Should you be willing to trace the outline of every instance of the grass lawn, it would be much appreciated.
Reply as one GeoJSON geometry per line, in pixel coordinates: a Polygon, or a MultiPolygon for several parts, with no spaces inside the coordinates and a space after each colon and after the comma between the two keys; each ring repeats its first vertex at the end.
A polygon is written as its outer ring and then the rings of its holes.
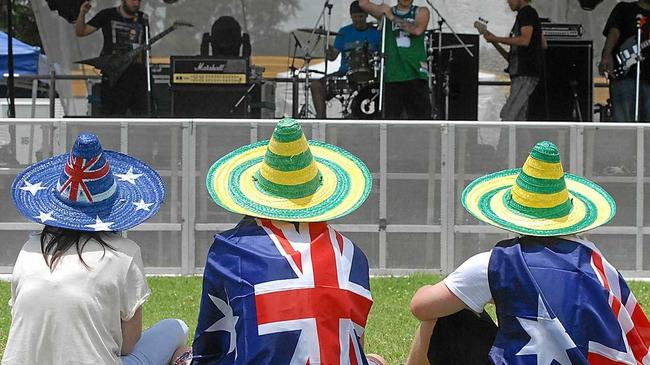
{"type": "MultiPolygon", "coordinates": [[[[394,278],[390,277],[375,278],[371,279],[371,287],[375,303],[372,308],[366,331],[366,352],[382,354],[391,364],[402,364],[405,360],[417,322],[410,314],[408,304],[415,290],[424,284],[438,282],[439,277],[428,275],[413,275],[415,276],[394,278]]],[[[145,328],[164,318],[180,318],[187,322],[191,330],[190,342],[196,325],[201,288],[201,277],[150,277],[149,282],[153,293],[144,310],[144,324],[145,328]]],[[[0,281],[0,353],[4,352],[10,321],[10,309],[7,304],[10,296],[10,283],[0,281]]],[[[650,283],[630,282],[631,287],[642,306],[646,307],[650,302],[650,283]]]]}

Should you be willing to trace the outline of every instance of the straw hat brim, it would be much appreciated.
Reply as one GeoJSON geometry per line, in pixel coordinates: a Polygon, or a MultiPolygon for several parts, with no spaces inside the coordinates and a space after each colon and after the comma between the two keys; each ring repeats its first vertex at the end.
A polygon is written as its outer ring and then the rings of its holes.
{"type": "Polygon", "coordinates": [[[486,175],[470,183],[463,192],[461,199],[462,204],[469,213],[479,220],[500,228],[525,235],[540,236],[551,236],[564,235],[587,231],[605,224],[612,219],[616,212],[616,205],[614,199],[602,188],[593,182],[578,176],[566,173],[564,175],[570,199],[572,199],[573,207],[567,215],[554,218],[539,218],[526,215],[508,208],[504,198],[513,186],[521,169],[511,169],[486,175]]]}
{"type": "Polygon", "coordinates": [[[260,190],[254,180],[254,175],[263,161],[269,141],[267,140],[238,148],[214,163],[207,174],[206,183],[209,194],[218,205],[232,212],[256,217],[301,222],[317,222],[331,220],[348,214],[357,209],[368,198],[372,185],[372,177],[364,163],[351,153],[339,147],[318,141],[308,141],[311,152],[323,177],[321,186],[311,196],[295,199],[269,195],[260,190]]]}
{"type": "Polygon", "coordinates": [[[109,231],[122,231],[133,227],[148,219],[158,211],[164,199],[164,184],[158,173],[143,162],[125,154],[106,150],[102,152],[109,164],[114,175],[127,174],[131,168],[133,174],[142,175],[135,179],[135,184],[126,180],[122,180],[115,176],[118,186],[118,195],[108,204],[67,204],[58,197],[57,182],[62,173],[69,154],[62,154],[39,162],[28,167],[16,177],[12,185],[12,196],[15,206],[22,215],[35,222],[57,227],[82,231],[104,230],[109,231]],[[35,194],[27,190],[21,189],[27,186],[27,182],[34,184],[41,183],[44,189],[35,192],[35,194]],[[51,220],[38,219],[42,213],[51,215],[51,220]],[[98,217],[104,225],[96,226],[98,217]],[[145,205],[137,205],[141,200],[145,205]]]}

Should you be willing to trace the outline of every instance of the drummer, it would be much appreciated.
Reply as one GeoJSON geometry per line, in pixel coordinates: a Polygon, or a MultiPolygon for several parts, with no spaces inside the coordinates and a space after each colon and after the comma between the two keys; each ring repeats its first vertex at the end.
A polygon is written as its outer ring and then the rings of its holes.
{"type": "MultiPolygon", "coordinates": [[[[370,53],[379,49],[380,41],[380,34],[377,29],[367,22],[368,14],[362,10],[358,1],[353,1],[349,8],[352,24],[347,25],[339,29],[338,34],[335,39],[333,47],[327,48],[326,55],[328,60],[332,61],[336,59],[341,52],[342,54],[339,70],[311,83],[310,87],[312,94],[313,101],[316,111],[317,118],[322,119],[326,118],[326,101],[334,97],[335,93],[328,93],[326,89],[326,79],[346,76],[349,72],[354,73],[355,69],[350,69],[349,64],[349,60],[350,52],[360,52],[368,54],[360,54],[362,60],[370,60],[370,53]]],[[[358,65],[367,70],[369,66],[365,65],[358,65]]]]}

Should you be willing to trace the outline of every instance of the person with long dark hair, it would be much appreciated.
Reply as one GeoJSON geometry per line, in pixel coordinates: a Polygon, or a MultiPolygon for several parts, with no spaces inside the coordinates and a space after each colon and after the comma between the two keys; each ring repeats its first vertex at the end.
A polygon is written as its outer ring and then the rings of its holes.
{"type": "Polygon", "coordinates": [[[117,152],[104,151],[97,137],[91,134],[81,134],[75,142],[71,152],[36,163],[19,174],[12,185],[12,197],[19,212],[28,219],[45,225],[41,232],[31,235],[20,251],[13,270],[10,301],[12,322],[2,365],[93,364],[186,364],[178,358],[186,358],[188,329],[183,320],[164,319],[142,333],[143,304],[151,294],[144,272],[140,248],[137,244],[119,233],[139,224],[154,215],[159,209],[164,197],[164,185],[158,173],[139,160],[117,152]]]}

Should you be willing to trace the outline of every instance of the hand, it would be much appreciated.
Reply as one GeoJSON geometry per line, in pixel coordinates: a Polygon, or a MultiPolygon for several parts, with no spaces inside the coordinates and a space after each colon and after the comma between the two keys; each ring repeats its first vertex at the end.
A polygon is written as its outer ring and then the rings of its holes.
{"type": "Polygon", "coordinates": [[[483,35],[484,39],[488,42],[492,43],[496,42],[496,36],[490,32],[488,31],[486,31],[483,35]]]}
{"type": "Polygon", "coordinates": [[[327,59],[331,61],[336,59],[337,58],[339,53],[336,49],[332,47],[328,47],[326,50],[326,55],[327,59]]]}
{"type": "Polygon", "coordinates": [[[607,73],[611,73],[613,68],[613,64],[614,64],[612,55],[610,54],[611,55],[606,55],[602,57],[598,65],[599,74],[603,76],[607,73]]]}
{"type": "Polygon", "coordinates": [[[83,2],[80,8],[80,15],[84,15],[85,16],[90,10],[92,6],[89,0],[87,0],[83,2]]]}
{"type": "Polygon", "coordinates": [[[395,21],[395,17],[390,7],[387,7],[383,9],[383,12],[387,19],[391,21],[395,21]]]}

